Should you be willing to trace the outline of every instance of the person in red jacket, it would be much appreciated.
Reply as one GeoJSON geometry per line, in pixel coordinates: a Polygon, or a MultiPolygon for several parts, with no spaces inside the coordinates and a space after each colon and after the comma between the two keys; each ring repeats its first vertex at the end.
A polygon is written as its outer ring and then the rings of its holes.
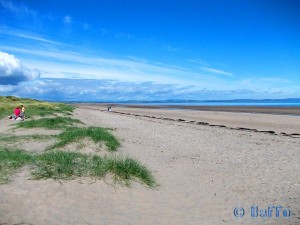
{"type": "Polygon", "coordinates": [[[14,110],[15,119],[19,117],[21,112],[20,108],[18,107],[17,106],[14,110]]]}

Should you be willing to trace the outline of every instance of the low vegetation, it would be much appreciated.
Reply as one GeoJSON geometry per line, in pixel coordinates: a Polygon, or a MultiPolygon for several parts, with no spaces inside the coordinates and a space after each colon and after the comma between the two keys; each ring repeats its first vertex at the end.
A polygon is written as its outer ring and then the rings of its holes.
{"type": "Polygon", "coordinates": [[[61,103],[50,103],[48,102],[25,98],[19,98],[12,96],[0,96],[0,118],[2,118],[13,114],[13,110],[18,106],[23,105],[25,105],[26,109],[26,117],[38,116],[61,115],[59,114],[66,115],[72,115],[73,110],[75,109],[73,106],[61,103]]]}
{"type": "Polygon", "coordinates": [[[71,152],[56,151],[54,152],[45,152],[41,154],[36,154],[27,152],[20,150],[0,149],[0,183],[4,183],[8,181],[9,176],[14,173],[23,166],[29,165],[31,169],[32,179],[73,179],[77,177],[89,177],[97,179],[105,178],[110,173],[116,182],[126,186],[130,187],[133,181],[137,181],[151,188],[155,187],[156,183],[151,173],[147,168],[137,161],[127,157],[115,156],[107,156],[103,157],[71,152]]]}
{"type": "Polygon", "coordinates": [[[13,146],[18,147],[19,144],[25,141],[27,142],[30,141],[48,141],[48,140],[57,138],[57,135],[19,135],[17,138],[15,135],[9,134],[5,134],[7,135],[1,135],[0,138],[0,146],[2,147],[9,146],[13,146]]]}
{"type": "Polygon", "coordinates": [[[18,123],[17,122],[16,127],[21,128],[40,128],[53,129],[59,129],[66,128],[72,126],[76,124],[81,124],[83,123],[79,120],[68,117],[55,117],[53,118],[43,118],[35,120],[34,119],[30,120],[23,121],[22,123],[18,123]]]}
{"type": "Polygon", "coordinates": [[[74,179],[77,177],[89,177],[97,179],[101,179],[107,177],[107,175],[112,175],[114,181],[126,186],[131,186],[132,181],[137,181],[151,188],[158,186],[151,173],[146,167],[136,160],[122,156],[118,156],[110,154],[103,157],[91,154],[84,154],[76,152],[64,152],[62,148],[69,144],[80,141],[86,138],[90,139],[97,144],[105,143],[106,149],[110,152],[116,152],[121,143],[111,134],[111,129],[96,127],[84,127],[81,121],[67,116],[72,115],[74,107],[66,104],[45,102],[32,99],[22,99],[10,96],[4,97],[0,97],[0,119],[13,113],[13,109],[22,104],[26,106],[26,114],[27,118],[34,116],[41,116],[45,118],[27,120],[16,123],[16,128],[43,128],[53,130],[61,129],[61,133],[57,135],[23,135],[17,136],[12,134],[0,135],[0,183],[7,183],[10,177],[20,169],[27,165],[30,170],[33,179],[74,179]],[[17,146],[24,141],[33,140],[47,140],[50,138],[56,138],[57,142],[52,146],[48,147],[48,151],[39,154],[17,149],[13,149],[3,146],[8,143],[16,143],[12,146],[17,146]],[[51,118],[46,118],[43,116],[51,116],[51,118]]]}
{"type": "Polygon", "coordinates": [[[58,135],[56,136],[59,140],[56,144],[50,147],[50,149],[58,148],[62,148],[68,144],[78,141],[84,138],[89,138],[95,142],[96,143],[100,143],[104,142],[106,146],[108,151],[116,151],[120,144],[119,142],[107,129],[99,127],[81,127],[83,128],[75,127],[70,127],[58,135]]]}
{"type": "Polygon", "coordinates": [[[8,180],[10,175],[14,173],[20,168],[32,160],[32,155],[27,152],[19,150],[0,149],[0,184],[6,183],[8,180]]]}

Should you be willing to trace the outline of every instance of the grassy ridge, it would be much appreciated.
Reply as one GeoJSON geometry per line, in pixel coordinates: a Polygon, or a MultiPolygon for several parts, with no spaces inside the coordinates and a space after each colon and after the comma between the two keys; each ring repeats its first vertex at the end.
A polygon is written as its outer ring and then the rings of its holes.
{"type": "Polygon", "coordinates": [[[153,189],[157,185],[150,171],[143,165],[137,161],[127,157],[115,156],[107,156],[103,157],[97,156],[93,156],[79,153],[58,151],[52,152],[47,152],[40,154],[35,154],[19,150],[0,149],[0,183],[4,183],[7,182],[9,175],[13,174],[18,169],[25,165],[32,165],[33,170],[31,173],[33,179],[73,179],[77,177],[90,177],[98,179],[105,178],[106,175],[111,174],[113,175],[114,181],[126,186],[131,186],[132,181],[137,181],[153,189]]]}
{"type": "Polygon", "coordinates": [[[36,116],[44,116],[61,114],[66,115],[71,115],[74,109],[75,109],[73,106],[65,104],[59,103],[50,103],[48,102],[31,99],[25,98],[19,98],[11,96],[3,97],[5,96],[0,96],[0,118],[2,118],[13,114],[13,110],[18,106],[23,105],[26,107],[26,112],[25,112],[27,117],[36,116]]]}

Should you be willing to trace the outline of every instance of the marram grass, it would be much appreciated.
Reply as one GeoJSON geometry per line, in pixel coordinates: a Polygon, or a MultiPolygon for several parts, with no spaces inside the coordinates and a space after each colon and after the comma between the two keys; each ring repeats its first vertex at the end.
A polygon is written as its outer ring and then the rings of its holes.
{"type": "Polygon", "coordinates": [[[78,141],[84,138],[89,138],[96,143],[99,143],[104,142],[106,146],[108,151],[116,151],[120,144],[119,142],[107,129],[99,127],[71,127],[61,132],[57,137],[59,141],[51,147],[49,148],[52,149],[57,148],[61,148],[67,145],[68,144],[78,141]]]}
{"type": "Polygon", "coordinates": [[[35,119],[30,120],[26,120],[20,123],[14,124],[19,128],[38,128],[55,129],[59,129],[66,128],[75,124],[82,124],[82,122],[80,120],[71,118],[69,117],[55,117],[53,118],[44,118],[33,120],[35,119]]]}
{"type": "Polygon", "coordinates": [[[19,169],[32,161],[32,155],[27,152],[20,150],[14,149],[16,150],[11,150],[6,148],[2,148],[1,150],[0,148],[0,184],[6,183],[11,175],[13,174],[19,169]]]}
{"type": "Polygon", "coordinates": [[[146,167],[136,160],[127,157],[115,156],[104,156],[106,157],[94,156],[72,152],[65,152],[61,151],[47,152],[40,154],[36,154],[18,150],[0,149],[0,183],[4,183],[8,181],[10,175],[14,173],[23,166],[27,165],[31,165],[32,179],[74,179],[78,177],[89,177],[99,179],[105,178],[110,173],[113,177],[115,182],[128,187],[132,186],[132,181],[137,181],[150,188],[155,188],[157,185],[150,171],[146,167]]]}

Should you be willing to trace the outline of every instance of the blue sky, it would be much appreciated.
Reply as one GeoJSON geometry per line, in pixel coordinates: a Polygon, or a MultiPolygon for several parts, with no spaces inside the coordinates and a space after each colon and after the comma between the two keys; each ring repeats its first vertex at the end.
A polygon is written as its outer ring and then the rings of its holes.
{"type": "Polygon", "coordinates": [[[300,2],[296,0],[218,0],[150,0],[63,0],[59,1],[51,0],[30,0],[24,1],[0,0],[0,95],[14,95],[49,100],[94,101],[190,99],[205,100],[215,99],[272,98],[300,98],[300,2]]]}

